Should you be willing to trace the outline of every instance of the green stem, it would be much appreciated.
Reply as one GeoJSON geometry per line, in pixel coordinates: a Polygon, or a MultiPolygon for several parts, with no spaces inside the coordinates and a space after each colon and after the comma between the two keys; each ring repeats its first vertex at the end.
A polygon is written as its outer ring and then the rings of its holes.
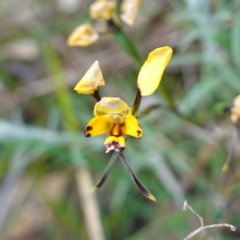
{"type": "Polygon", "coordinates": [[[137,50],[132,42],[128,37],[123,31],[121,27],[116,25],[112,20],[107,21],[109,29],[112,31],[112,32],[115,38],[122,48],[140,65],[138,66],[142,66],[144,62],[144,61],[137,50]]]}
{"type": "Polygon", "coordinates": [[[101,99],[101,97],[99,91],[99,90],[96,90],[92,95],[95,99],[98,103],[101,99]]]}
{"type": "Polygon", "coordinates": [[[135,116],[137,115],[138,111],[141,101],[142,95],[141,97],[141,92],[139,88],[137,88],[137,91],[135,99],[133,104],[132,111],[132,115],[135,116]]]}

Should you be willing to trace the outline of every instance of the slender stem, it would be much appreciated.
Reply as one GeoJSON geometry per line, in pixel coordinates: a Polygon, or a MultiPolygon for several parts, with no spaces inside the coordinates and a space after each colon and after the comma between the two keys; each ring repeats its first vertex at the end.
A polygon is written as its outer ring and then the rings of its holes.
{"type": "Polygon", "coordinates": [[[190,239],[204,230],[212,228],[223,227],[228,227],[232,230],[230,231],[235,231],[236,229],[236,227],[230,224],[226,223],[215,224],[204,226],[203,218],[202,217],[198,215],[198,213],[193,210],[189,204],[185,201],[184,203],[183,210],[189,210],[200,220],[201,226],[193,232],[188,235],[188,236],[183,239],[184,240],[188,240],[190,239]]]}
{"type": "Polygon", "coordinates": [[[189,210],[195,215],[196,215],[200,222],[202,228],[204,225],[203,218],[202,217],[198,215],[198,213],[193,210],[190,205],[189,206],[186,200],[184,203],[183,210],[189,210]]]}
{"type": "Polygon", "coordinates": [[[132,115],[135,116],[136,116],[137,113],[140,105],[142,96],[141,97],[141,92],[139,88],[137,88],[137,91],[135,99],[133,104],[132,111],[132,115]]]}
{"type": "Polygon", "coordinates": [[[95,99],[98,103],[101,99],[101,98],[98,88],[92,95],[95,99]]]}
{"type": "Polygon", "coordinates": [[[130,56],[134,58],[137,63],[141,66],[143,65],[144,61],[135,47],[135,46],[132,42],[124,32],[121,27],[116,25],[113,20],[109,20],[107,23],[109,28],[112,32],[114,36],[117,41],[121,46],[130,56]]]}

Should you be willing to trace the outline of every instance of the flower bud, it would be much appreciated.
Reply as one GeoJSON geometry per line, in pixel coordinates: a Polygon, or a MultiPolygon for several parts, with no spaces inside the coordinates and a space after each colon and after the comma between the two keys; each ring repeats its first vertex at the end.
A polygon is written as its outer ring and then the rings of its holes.
{"type": "Polygon", "coordinates": [[[96,41],[98,40],[99,36],[98,34],[93,27],[89,24],[83,24],[76,28],[69,37],[67,42],[69,46],[86,46],[90,45],[96,41]]]}

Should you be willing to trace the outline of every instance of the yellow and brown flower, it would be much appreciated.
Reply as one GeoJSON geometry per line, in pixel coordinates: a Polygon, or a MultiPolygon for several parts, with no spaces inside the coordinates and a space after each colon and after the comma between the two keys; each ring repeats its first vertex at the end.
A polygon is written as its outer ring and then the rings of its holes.
{"type": "MultiPolygon", "coordinates": [[[[104,134],[109,134],[104,143],[104,147],[107,152],[114,150],[118,152],[122,152],[126,146],[125,139],[127,135],[137,138],[142,138],[143,131],[134,115],[135,115],[135,109],[139,106],[142,96],[150,95],[158,88],[164,71],[172,55],[172,49],[169,47],[164,47],[153,50],[149,55],[148,58],[143,65],[139,73],[137,83],[138,87],[137,96],[138,101],[135,105],[135,102],[132,109],[123,101],[119,98],[110,97],[98,98],[97,102],[94,108],[94,117],[88,124],[85,130],[85,137],[92,137],[104,134]]],[[[74,89],[80,94],[90,94],[96,97],[96,93],[98,93],[98,87],[105,85],[105,82],[97,60],[94,63],[79,82],[74,89]]]]}
{"type": "Polygon", "coordinates": [[[125,140],[126,135],[132,136],[136,138],[141,138],[143,133],[143,132],[136,118],[132,115],[130,107],[123,101],[119,98],[105,97],[95,105],[94,110],[94,117],[88,124],[85,130],[85,137],[92,137],[104,134],[109,134],[104,143],[104,147],[107,152],[114,150],[120,152],[124,150],[126,145],[125,140]]]}

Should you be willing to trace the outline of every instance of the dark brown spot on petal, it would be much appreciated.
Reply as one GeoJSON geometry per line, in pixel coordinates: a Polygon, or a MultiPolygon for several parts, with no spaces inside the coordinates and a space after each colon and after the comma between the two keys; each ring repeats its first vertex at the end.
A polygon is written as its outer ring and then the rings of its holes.
{"type": "Polygon", "coordinates": [[[141,130],[137,130],[137,132],[138,138],[142,132],[141,130]]]}
{"type": "Polygon", "coordinates": [[[92,126],[87,126],[85,131],[90,131],[94,128],[92,126]]]}
{"type": "Polygon", "coordinates": [[[85,133],[87,132],[84,133],[85,137],[91,137],[91,134],[89,133],[85,133]]]}
{"type": "Polygon", "coordinates": [[[91,134],[87,132],[90,131],[94,128],[91,126],[87,126],[85,129],[84,135],[86,136],[84,137],[91,137],[91,134]]]}

